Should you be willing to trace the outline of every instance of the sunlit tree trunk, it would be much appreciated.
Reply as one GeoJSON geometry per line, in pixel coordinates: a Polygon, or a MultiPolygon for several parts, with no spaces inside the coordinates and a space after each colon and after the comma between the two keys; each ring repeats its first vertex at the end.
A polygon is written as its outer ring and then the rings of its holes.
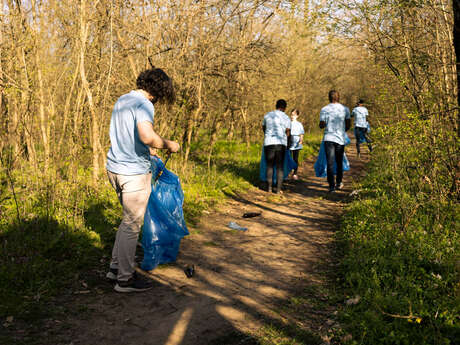
{"type": "Polygon", "coordinates": [[[453,42],[455,51],[456,59],[456,64],[457,86],[457,103],[460,108],[460,1],[454,0],[453,3],[454,22],[453,35],[453,42]]]}
{"type": "Polygon", "coordinates": [[[198,104],[197,108],[194,110],[192,115],[188,118],[186,131],[187,135],[186,142],[185,161],[186,162],[188,161],[191,148],[192,139],[195,132],[195,126],[199,116],[201,115],[203,108],[202,96],[203,84],[203,73],[200,73],[198,81],[197,92],[196,96],[198,104]]]}
{"type": "Polygon", "coordinates": [[[86,95],[91,118],[91,132],[92,156],[92,173],[93,181],[95,184],[100,173],[99,158],[100,149],[99,134],[99,130],[96,112],[93,100],[93,95],[86,76],[85,65],[85,49],[88,35],[89,25],[86,21],[86,0],[81,0],[80,5],[80,74],[82,85],[86,95]]]}

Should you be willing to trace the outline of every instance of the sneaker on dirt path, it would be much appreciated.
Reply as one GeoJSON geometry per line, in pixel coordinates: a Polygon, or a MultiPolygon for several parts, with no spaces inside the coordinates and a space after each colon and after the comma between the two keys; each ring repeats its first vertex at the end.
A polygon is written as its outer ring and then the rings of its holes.
{"type": "Polygon", "coordinates": [[[119,269],[110,268],[108,273],[106,274],[106,278],[112,281],[116,281],[117,280],[118,270],[119,269]]]}
{"type": "Polygon", "coordinates": [[[339,190],[343,189],[344,185],[342,182],[335,188],[338,190],[339,190]]]}
{"type": "Polygon", "coordinates": [[[140,276],[135,272],[134,272],[133,276],[127,281],[117,281],[117,283],[114,287],[115,291],[123,293],[130,292],[141,292],[146,291],[152,288],[153,286],[153,282],[144,278],[140,276]]]}

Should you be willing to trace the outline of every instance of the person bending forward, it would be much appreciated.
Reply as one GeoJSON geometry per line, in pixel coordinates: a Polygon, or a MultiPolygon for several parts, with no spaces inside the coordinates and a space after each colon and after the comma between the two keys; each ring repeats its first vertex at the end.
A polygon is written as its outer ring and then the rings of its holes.
{"type": "Polygon", "coordinates": [[[144,217],[151,190],[151,168],[149,148],[167,149],[171,152],[177,152],[179,148],[179,143],[161,138],[153,129],[154,119],[154,103],[158,101],[165,101],[171,104],[174,99],[174,93],[172,81],[163,70],[157,68],[141,72],[136,81],[137,89],[121,96],[114,105],[110,125],[110,138],[111,146],[107,155],[107,163],[106,167],[109,180],[116,192],[123,209],[123,216],[117,232],[112,252],[110,267],[106,277],[116,282],[114,289],[119,292],[127,292],[144,291],[152,288],[152,282],[145,279],[135,273],[135,252],[140,230],[144,217]]]}

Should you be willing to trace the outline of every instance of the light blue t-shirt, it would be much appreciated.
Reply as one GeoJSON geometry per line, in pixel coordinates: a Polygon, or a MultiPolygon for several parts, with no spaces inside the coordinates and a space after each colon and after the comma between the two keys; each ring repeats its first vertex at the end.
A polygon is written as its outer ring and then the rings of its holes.
{"type": "Polygon", "coordinates": [[[368,112],[367,108],[366,108],[362,106],[358,106],[353,109],[351,116],[355,118],[355,127],[367,128],[368,124],[367,120],[368,112]]]}
{"type": "Polygon", "coordinates": [[[115,104],[112,113],[110,128],[110,136],[111,146],[107,155],[107,170],[114,173],[124,175],[132,175],[145,174],[150,171],[150,164],[149,150],[148,146],[141,142],[137,129],[137,125],[142,122],[147,121],[154,124],[154,106],[143,94],[137,91],[132,91],[120,97],[115,104]]]}
{"type": "Polygon", "coordinates": [[[265,127],[264,146],[275,145],[283,145],[287,146],[287,140],[286,129],[291,127],[291,121],[289,117],[283,112],[279,110],[275,110],[268,113],[264,116],[263,123],[265,127]]]}
{"type": "Polygon", "coordinates": [[[345,119],[350,119],[350,113],[349,109],[345,106],[339,103],[331,103],[321,109],[320,114],[320,121],[324,121],[326,124],[323,141],[329,141],[334,142],[340,145],[345,145],[345,119]]]}
{"type": "Polygon", "coordinates": [[[290,150],[299,150],[303,148],[302,144],[300,144],[300,136],[304,134],[304,129],[302,124],[296,120],[292,120],[294,121],[291,121],[291,141],[290,150]]]}

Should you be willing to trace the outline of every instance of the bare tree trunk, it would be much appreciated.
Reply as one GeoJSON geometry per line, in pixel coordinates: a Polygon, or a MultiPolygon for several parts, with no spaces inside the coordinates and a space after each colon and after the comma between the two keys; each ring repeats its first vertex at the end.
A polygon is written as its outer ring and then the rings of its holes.
{"type": "Polygon", "coordinates": [[[33,31],[34,31],[35,57],[35,67],[37,70],[38,92],[39,98],[39,107],[40,131],[41,133],[44,151],[44,160],[45,164],[44,168],[45,172],[48,171],[50,154],[49,131],[49,125],[47,116],[45,112],[45,100],[43,78],[40,57],[40,49],[41,45],[39,27],[38,22],[41,20],[37,17],[36,4],[36,0],[31,1],[34,24],[33,31]]]}
{"type": "Polygon", "coordinates": [[[454,46],[449,43],[453,41],[453,36],[451,31],[452,23],[448,16],[448,10],[446,9],[446,5],[444,1],[440,1],[442,11],[443,19],[443,34],[447,35],[448,41],[449,42],[445,48],[446,62],[444,66],[445,74],[445,79],[448,86],[447,88],[448,92],[447,97],[449,103],[448,107],[451,107],[455,100],[455,87],[456,83],[455,72],[455,50],[454,46]]]}
{"type": "Polygon", "coordinates": [[[209,144],[207,162],[208,169],[210,169],[211,165],[211,160],[214,146],[217,141],[220,128],[222,124],[222,119],[225,119],[228,115],[230,113],[230,109],[227,109],[221,118],[221,116],[216,117],[213,122],[213,126],[211,130],[211,134],[209,144]]]}
{"type": "MultiPolygon", "coordinates": [[[[457,84],[457,103],[460,108],[460,1],[454,0],[453,3],[454,25],[453,32],[453,43],[455,51],[456,59],[457,84]]],[[[459,114],[460,117],[460,111],[459,114]]]]}
{"type": "Polygon", "coordinates": [[[241,109],[241,113],[243,121],[243,128],[244,136],[247,148],[249,148],[250,144],[250,131],[248,121],[247,113],[247,109],[241,109]]]}
{"type": "Polygon", "coordinates": [[[37,156],[35,148],[35,144],[33,138],[33,130],[34,126],[33,119],[30,115],[30,105],[31,101],[30,92],[30,82],[29,80],[27,64],[25,56],[24,48],[22,47],[18,49],[18,56],[22,63],[22,81],[20,104],[17,104],[16,108],[16,112],[15,117],[20,118],[19,114],[22,114],[23,133],[26,144],[28,155],[29,160],[33,166],[37,169],[37,156]]]}
{"type": "MultiPolygon", "coordinates": [[[[132,76],[135,78],[137,78],[138,74],[137,68],[133,58],[131,54],[129,53],[127,53],[128,60],[130,68],[131,68],[132,76]]],[[[124,41],[120,33],[120,30],[118,29],[117,28],[116,32],[118,40],[123,50],[128,50],[124,41]]]]}
{"type": "Polygon", "coordinates": [[[86,12],[86,4],[85,0],[81,0],[80,7],[80,73],[83,89],[85,90],[91,117],[91,131],[92,153],[92,162],[93,170],[92,172],[93,182],[96,183],[100,172],[99,159],[100,146],[99,137],[99,130],[96,113],[94,105],[92,92],[86,77],[85,66],[85,49],[87,38],[89,25],[85,22],[86,12]]]}
{"type": "Polygon", "coordinates": [[[58,141],[57,148],[61,150],[64,138],[67,138],[66,134],[67,132],[67,124],[70,116],[69,111],[70,113],[70,107],[73,96],[73,92],[75,88],[75,86],[80,69],[79,63],[79,59],[74,73],[74,74],[72,78],[72,83],[67,95],[62,117],[63,118],[61,131],[59,140],[58,141]]]}
{"type": "Polygon", "coordinates": [[[187,144],[185,154],[185,161],[187,164],[189,156],[191,147],[192,138],[195,131],[195,127],[198,117],[201,113],[203,108],[202,99],[203,76],[202,72],[200,74],[198,85],[197,92],[198,107],[195,110],[192,116],[190,116],[187,122],[187,126],[186,130],[187,136],[187,144]]]}

